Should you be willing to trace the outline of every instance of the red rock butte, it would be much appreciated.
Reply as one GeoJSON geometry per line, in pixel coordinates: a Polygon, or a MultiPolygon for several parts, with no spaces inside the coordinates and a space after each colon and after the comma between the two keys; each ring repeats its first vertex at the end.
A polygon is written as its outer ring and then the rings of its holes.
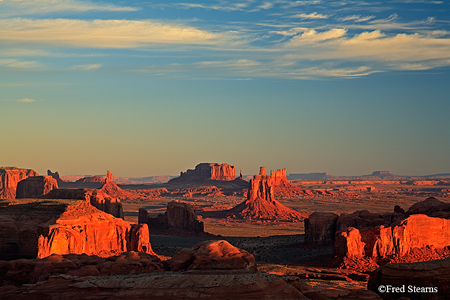
{"type": "Polygon", "coordinates": [[[271,175],[266,175],[266,171],[265,167],[261,167],[260,171],[260,175],[254,175],[253,179],[250,180],[250,184],[247,195],[247,200],[241,203],[228,211],[228,215],[232,217],[248,219],[261,220],[298,221],[307,217],[307,214],[301,213],[287,207],[275,200],[274,193],[274,188],[277,182],[281,183],[285,181],[287,182],[285,169],[279,170],[276,172],[271,172],[271,175]]]}
{"type": "Polygon", "coordinates": [[[1,259],[30,258],[42,258],[54,254],[85,254],[105,257],[119,254],[128,251],[139,251],[153,254],[149,240],[148,228],[146,224],[131,224],[99,210],[85,201],[81,200],[4,200],[0,202],[0,237],[1,259]]]}
{"type": "Polygon", "coordinates": [[[18,182],[19,182],[31,176],[38,176],[40,175],[31,169],[22,169],[15,167],[0,167],[0,199],[16,199],[16,191],[18,182]]]}
{"type": "Polygon", "coordinates": [[[235,167],[225,163],[224,164],[212,163],[201,163],[196,166],[194,170],[189,169],[185,172],[181,172],[179,177],[171,179],[168,183],[176,184],[181,183],[191,183],[206,181],[231,181],[236,179],[236,172],[235,167]]]}

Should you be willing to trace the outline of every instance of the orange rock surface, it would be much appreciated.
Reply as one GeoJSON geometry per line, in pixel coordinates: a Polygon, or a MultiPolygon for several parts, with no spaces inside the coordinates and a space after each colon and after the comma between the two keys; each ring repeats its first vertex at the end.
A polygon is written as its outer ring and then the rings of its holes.
{"type": "Polygon", "coordinates": [[[131,224],[120,219],[114,217],[99,210],[85,202],[67,206],[65,211],[58,218],[55,223],[40,229],[40,234],[38,240],[38,250],[37,257],[40,258],[46,257],[52,254],[80,254],[97,255],[103,257],[119,254],[128,251],[134,251],[140,249],[145,249],[147,253],[153,253],[148,239],[148,227],[140,225],[139,229],[133,231],[131,224]],[[138,236],[131,236],[139,232],[138,236]],[[140,240],[139,237],[145,237],[140,240]]]}
{"type": "Polygon", "coordinates": [[[27,178],[31,176],[36,176],[40,175],[31,169],[21,169],[14,167],[0,167],[0,199],[16,199],[16,190],[18,182],[27,178]]]}

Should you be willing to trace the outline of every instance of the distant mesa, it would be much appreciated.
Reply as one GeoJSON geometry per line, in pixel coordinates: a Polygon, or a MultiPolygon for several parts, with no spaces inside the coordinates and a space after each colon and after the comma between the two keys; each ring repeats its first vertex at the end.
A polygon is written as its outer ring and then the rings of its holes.
{"type": "Polygon", "coordinates": [[[250,180],[250,186],[249,186],[246,200],[228,211],[228,215],[231,217],[240,218],[251,220],[268,220],[291,221],[297,221],[302,220],[308,216],[287,207],[275,200],[274,193],[274,189],[277,183],[280,184],[289,183],[287,182],[285,169],[279,170],[275,172],[271,172],[271,175],[266,175],[266,171],[265,167],[260,167],[260,175],[254,175],[253,179],[250,180]]]}
{"type": "Polygon", "coordinates": [[[187,203],[175,201],[172,201],[167,204],[167,209],[164,214],[160,214],[155,218],[150,217],[147,211],[143,208],[139,208],[139,214],[138,223],[142,223],[147,224],[152,232],[161,233],[161,232],[178,235],[180,234],[185,235],[209,235],[204,232],[204,226],[203,222],[199,221],[196,213],[193,207],[187,203]]]}
{"type": "Polygon", "coordinates": [[[224,164],[212,163],[201,163],[196,166],[194,170],[190,169],[185,172],[181,172],[179,177],[169,180],[168,184],[176,184],[195,183],[207,181],[231,181],[236,179],[236,172],[235,167],[225,163],[224,164]]]}
{"type": "Polygon", "coordinates": [[[394,173],[393,175],[390,171],[375,171],[370,175],[369,176],[384,178],[387,177],[394,177],[394,173]]]}
{"type": "Polygon", "coordinates": [[[16,199],[16,193],[17,185],[20,181],[32,176],[39,176],[38,173],[31,169],[23,169],[15,167],[0,167],[0,199],[16,199]]]}
{"type": "Polygon", "coordinates": [[[57,180],[50,176],[32,176],[18,182],[17,187],[16,194],[16,198],[37,198],[49,193],[51,191],[58,188],[58,184],[57,180]]]}
{"type": "Polygon", "coordinates": [[[87,177],[81,178],[75,181],[77,183],[104,183],[105,181],[105,179],[99,176],[91,176],[87,177]]]}

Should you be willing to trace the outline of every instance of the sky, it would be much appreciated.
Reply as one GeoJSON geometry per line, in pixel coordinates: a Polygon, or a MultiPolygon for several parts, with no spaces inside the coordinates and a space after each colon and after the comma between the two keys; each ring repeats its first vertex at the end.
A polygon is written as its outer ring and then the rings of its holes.
{"type": "Polygon", "coordinates": [[[424,175],[450,172],[450,2],[421,0],[363,1],[341,0],[262,1],[250,0],[138,1],[90,0],[0,0],[0,165],[34,169],[42,175],[49,169],[64,175],[105,174],[107,169],[117,176],[128,177],[159,175],[176,175],[202,162],[229,163],[245,174],[257,174],[261,165],[273,170],[284,168],[290,173],[327,172],[332,175],[365,175],[377,170],[388,170],[397,175],[424,175]]]}

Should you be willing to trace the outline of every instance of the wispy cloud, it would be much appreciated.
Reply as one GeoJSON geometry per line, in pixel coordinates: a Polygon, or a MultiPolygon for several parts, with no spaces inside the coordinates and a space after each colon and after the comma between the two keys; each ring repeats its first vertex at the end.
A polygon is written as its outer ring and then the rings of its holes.
{"type": "Polygon", "coordinates": [[[35,61],[25,61],[14,59],[0,59],[0,66],[4,66],[5,67],[23,69],[34,68],[38,68],[43,66],[44,65],[40,63],[35,61]]]}
{"type": "Polygon", "coordinates": [[[292,16],[293,18],[310,19],[326,19],[330,17],[328,15],[320,14],[316,12],[312,12],[314,13],[307,14],[303,13],[294,15],[292,16]]]}
{"type": "Polygon", "coordinates": [[[79,47],[102,48],[131,48],[144,47],[153,44],[176,44],[209,45],[218,44],[222,42],[230,41],[231,37],[224,34],[213,33],[208,31],[195,28],[195,27],[176,24],[168,24],[146,20],[142,21],[120,20],[95,20],[91,21],[68,19],[43,19],[35,20],[29,19],[16,18],[0,20],[0,40],[7,40],[11,42],[30,43],[40,43],[56,45],[63,45],[79,47]]]}
{"type": "Polygon", "coordinates": [[[294,47],[306,44],[313,44],[342,37],[346,34],[347,30],[340,28],[334,28],[336,29],[331,29],[327,31],[322,32],[318,32],[313,29],[308,30],[304,32],[300,35],[295,36],[285,45],[289,47],[294,47]]]}
{"type": "Polygon", "coordinates": [[[90,1],[76,0],[2,0],[0,3],[0,16],[5,17],[23,16],[37,14],[44,14],[58,12],[74,12],[97,11],[121,12],[136,11],[139,9],[133,7],[113,5],[114,4],[100,3],[95,3],[90,1]]]}
{"type": "Polygon", "coordinates": [[[357,22],[365,22],[375,18],[376,17],[372,15],[370,16],[352,15],[351,15],[339,19],[339,20],[344,22],[348,21],[357,22]]]}
{"type": "Polygon", "coordinates": [[[89,71],[98,69],[102,67],[102,64],[87,64],[83,65],[75,65],[69,68],[75,70],[80,70],[89,71]]]}
{"type": "Polygon", "coordinates": [[[37,101],[35,99],[27,98],[22,98],[24,99],[20,99],[16,100],[16,102],[25,103],[32,103],[37,101]]]}

